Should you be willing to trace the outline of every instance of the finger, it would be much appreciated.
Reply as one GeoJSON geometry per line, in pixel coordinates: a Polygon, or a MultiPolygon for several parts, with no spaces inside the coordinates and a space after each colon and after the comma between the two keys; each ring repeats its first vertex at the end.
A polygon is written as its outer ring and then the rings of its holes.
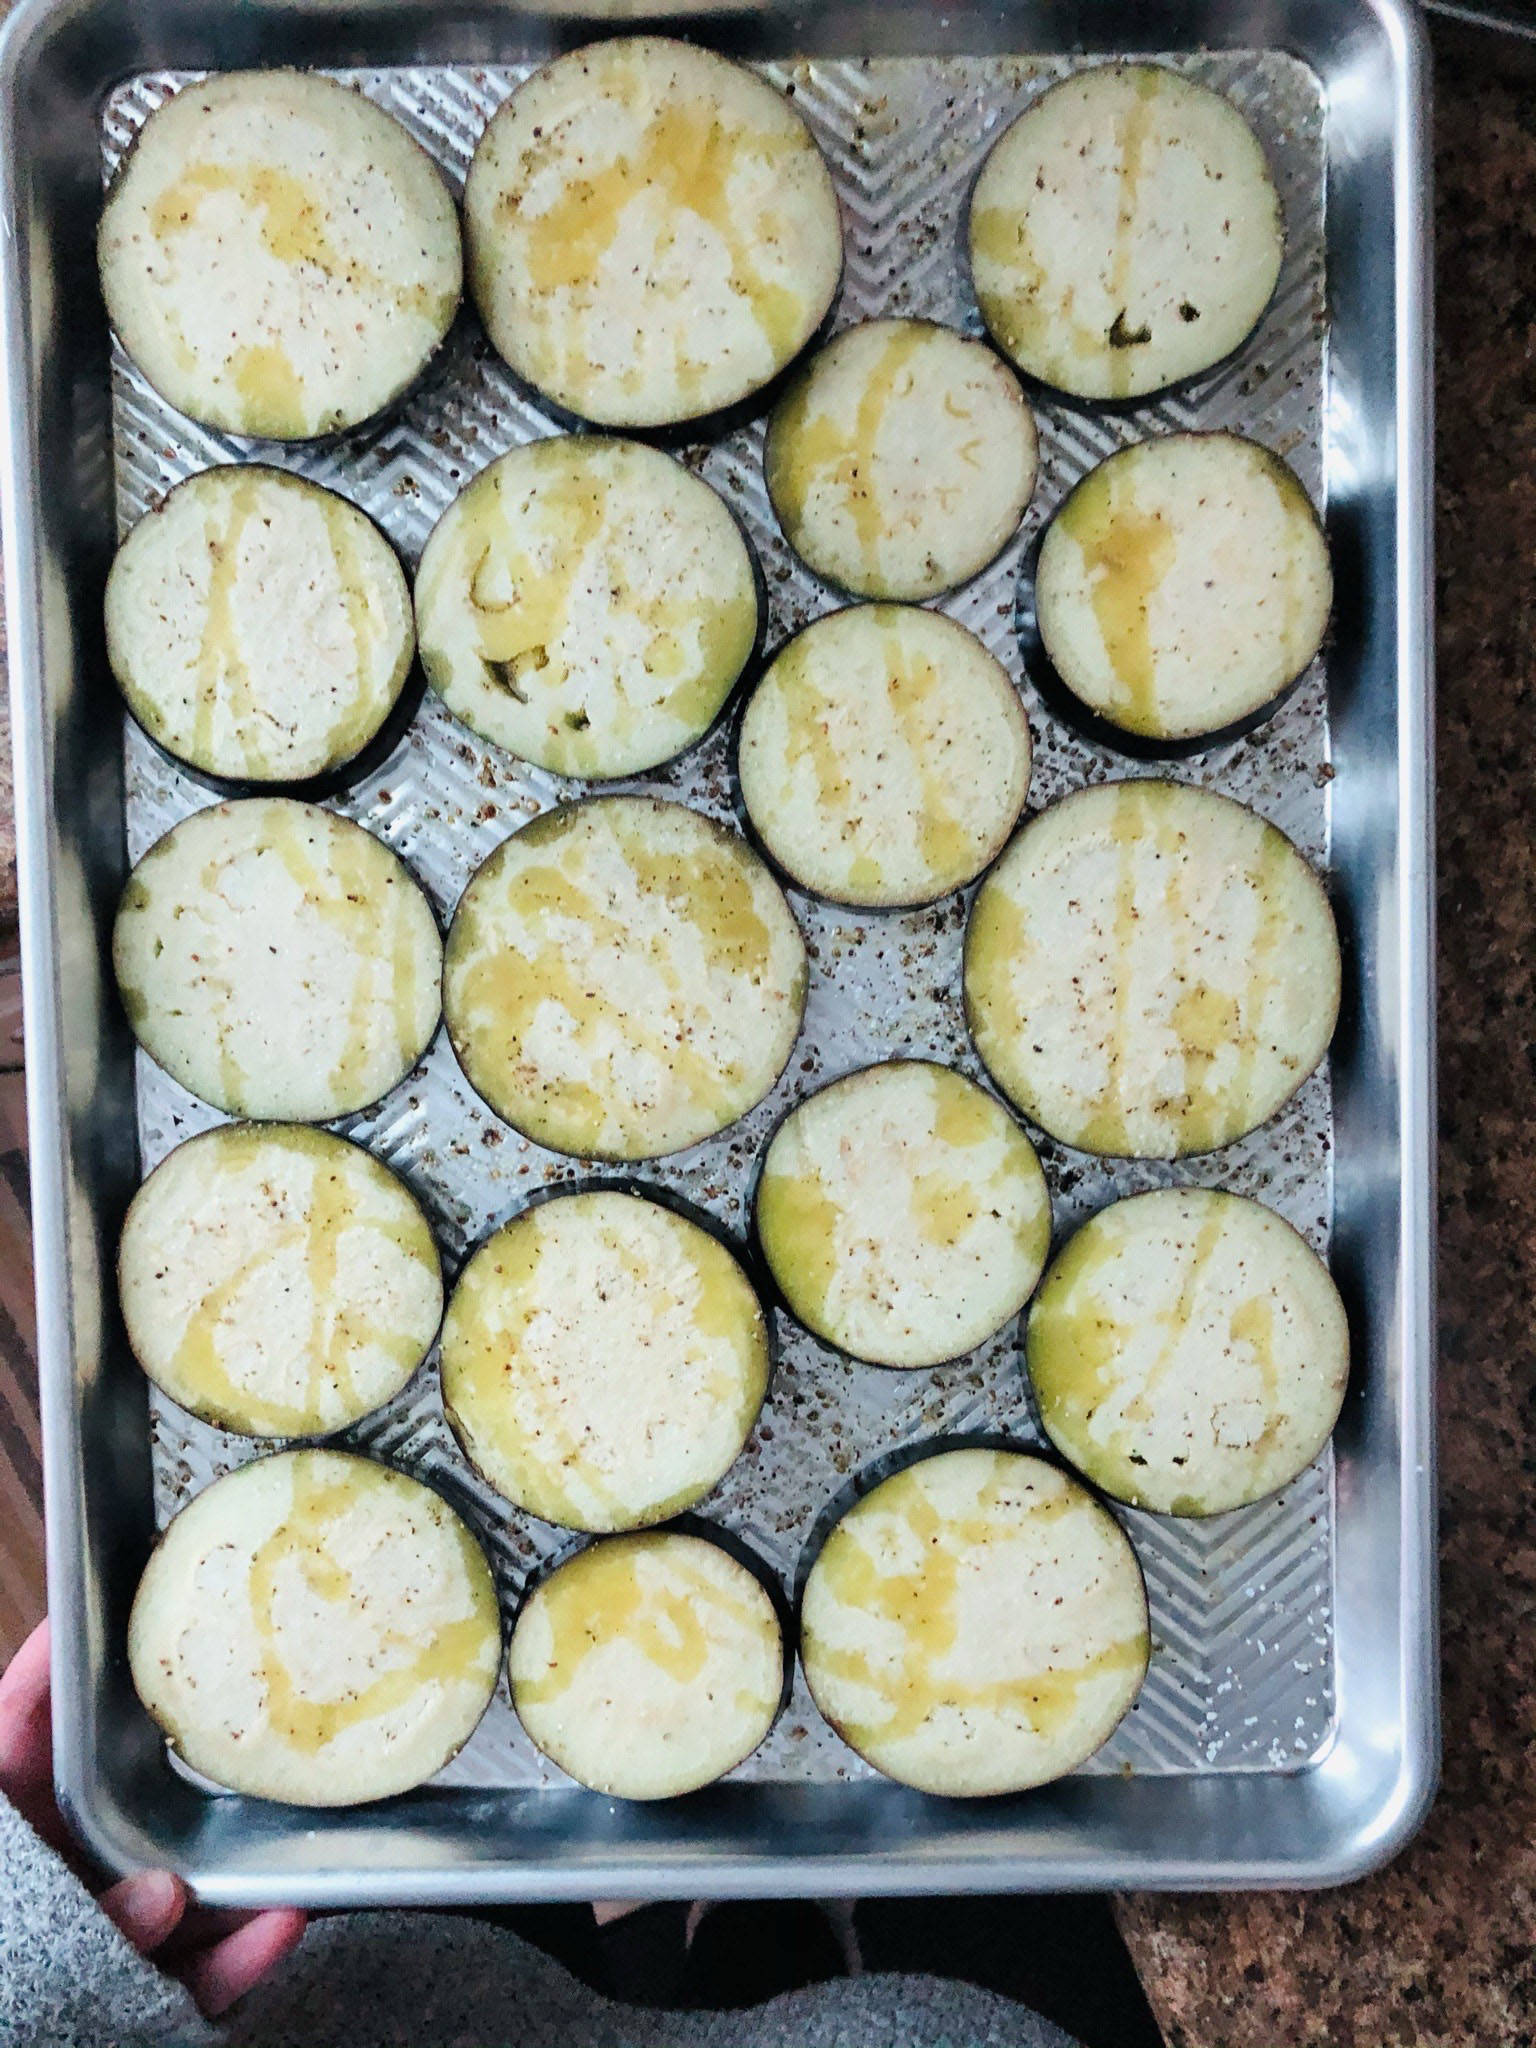
{"type": "Polygon", "coordinates": [[[161,1960],[174,1971],[188,1958],[208,1951],[223,1939],[248,1925],[261,1916],[257,1909],[213,1908],[191,1905],[164,1950],[161,1960]]]}
{"type": "Polygon", "coordinates": [[[638,1900],[599,1900],[592,1902],[592,1911],[597,1926],[601,1928],[641,1910],[646,1902],[638,1900]]]}
{"type": "Polygon", "coordinates": [[[202,2012],[211,2019],[224,2013],[298,1945],[306,1926],[306,1916],[295,1908],[263,1912],[187,1964],[182,1975],[202,2012]]]}
{"type": "Polygon", "coordinates": [[[186,1889],[176,1877],[166,1871],[147,1871],[133,1874],[108,1889],[97,1900],[102,1910],[134,1947],[146,1956],[159,1949],[180,1923],[186,1906],[186,1889]]]}
{"type": "Polygon", "coordinates": [[[17,1795],[51,1783],[51,1734],[49,1714],[50,1634],[46,1618],[28,1637],[0,1678],[0,1789],[18,1803],[17,1795]]]}

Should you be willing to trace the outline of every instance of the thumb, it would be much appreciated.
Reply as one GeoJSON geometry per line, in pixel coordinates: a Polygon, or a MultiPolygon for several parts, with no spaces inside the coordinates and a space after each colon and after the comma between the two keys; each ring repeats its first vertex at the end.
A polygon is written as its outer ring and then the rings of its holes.
{"type": "Polygon", "coordinates": [[[134,1948],[147,1956],[164,1943],[180,1922],[188,1902],[184,1886],[175,1876],[165,1871],[147,1871],[128,1876],[99,1896],[99,1906],[134,1948]]]}

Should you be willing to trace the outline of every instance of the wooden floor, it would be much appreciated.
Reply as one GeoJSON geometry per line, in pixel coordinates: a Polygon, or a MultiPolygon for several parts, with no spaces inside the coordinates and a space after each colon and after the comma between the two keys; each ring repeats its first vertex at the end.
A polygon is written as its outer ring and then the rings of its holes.
{"type": "Polygon", "coordinates": [[[27,1179],[26,1128],[19,1017],[19,981],[13,949],[0,944],[0,1667],[45,1611],[40,1443],[34,1351],[35,1333],[27,1179]]]}

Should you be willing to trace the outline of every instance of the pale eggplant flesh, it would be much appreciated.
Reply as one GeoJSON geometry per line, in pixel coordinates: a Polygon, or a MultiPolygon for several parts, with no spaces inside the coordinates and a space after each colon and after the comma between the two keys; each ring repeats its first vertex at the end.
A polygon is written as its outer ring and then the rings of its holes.
{"type": "Polygon", "coordinates": [[[887,318],[869,321],[841,333],[811,359],[773,410],[765,445],[764,471],[771,502],[792,548],[815,573],[858,597],[905,601],[925,600],[970,580],[998,555],[1016,531],[1035,487],[1039,444],[1034,418],[1017,378],[990,348],[931,321],[887,318]]]}
{"type": "Polygon", "coordinates": [[[1323,1261],[1285,1220],[1258,1202],[1215,1189],[1161,1189],[1112,1203],[1079,1229],[1056,1256],[1029,1311],[1027,1364],[1043,1426],[1054,1445],[1092,1484],[1128,1505],[1170,1515],[1208,1517],[1261,1500],[1296,1478],[1318,1456],[1337,1419],[1347,1383],[1350,1351],[1347,1319],[1336,1287],[1323,1261]]]}
{"type": "Polygon", "coordinates": [[[882,1773],[922,1792],[953,1798],[1021,1792],[1075,1770],[1105,1742],[1136,1699],[1149,1663],[1150,1640],[1145,1587],[1133,1547],[1113,1517],[1077,1480],[1043,1459],[1007,1449],[965,1447],[920,1458],[864,1493],[832,1528],[808,1574],[801,1601],[801,1660],[818,1709],[855,1751],[882,1773]]]}
{"type": "Polygon", "coordinates": [[[348,500],[287,472],[255,464],[215,467],[183,481],[133,527],[114,560],[104,600],[108,660],[131,712],[157,747],[219,788],[321,787],[342,780],[397,723],[413,668],[415,637],[410,595],[401,566],[385,536],[348,500]]]}
{"type": "Polygon", "coordinates": [[[189,83],[153,113],[118,172],[103,209],[98,238],[99,271],[109,319],[129,354],[158,393],[188,417],[227,432],[288,442],[320,438],[373,419],[414,384],[445,338],[459,305],[464,267],[457,211],[437,165],[394,118],[360,94],[318,74],[281,69],[225,73],[189,83]]]}
{"type": "Polygon", "coordinates": [[[1070,396],[1097,402],[1134,400],[1185,383],[1235,353],[1258,325],[1275,291],[1286,242],[1282,209],[1261,144],[1236,107],[1220,93],[1158,65],[1114,64],[1089,67],[1052,86],[1032,102],[994,145],[972,189],[967,231],[972,276],[983,318],[998,347],[1027,375],[1070,396]]]}
{"type": "Polygon", "coordinates": [[[118,1247],[119,1294],[130,1347],[148,1377],[183,1408],[219,1427],[266,1438],[324,1436],[354,1423],[398,1394],[424,1359],[437,1333],[444,1301],[440,1262],[429,1224],[410,1189],[362,1147],[322,1131],[294,1124],[223,1124],[186,1141],[161,1161],[131,1202],[118,1247]]]}
{"type": "Polygon", "coordinates": [[[623,37],[566,53],[526,80],[488,123],[465,184],[465,216],[472,292],[492,342],[520,378],[570,416],[609,428],[662,429],[716,415],[761,393],[814,338],[831,306],[842,272],[842,227],[831,176],[810,131],[789,100],[765,81],[712,52],[660,36],[623,37]]]}
{"type": "Polygon", "coordinates": [[[462,897],[446,943],[444,1017],[459,1063],[482,1098],[513,1128],[556,1151],[593,1159],[637,1160],[681,1150],[730,1126],[768,1093],[786,1066],[800,1029],[807,983],[806,947],[782,891],[762,860],[739,836],[685,806],[646,797],[609,795],[554,809],[518,831],[479,868],[462,897]]]}
{"type": "Polygon", "coordinates": [[[1329,551],[1320,520],[1294,472],[1268,449],[1234,434],[1165,435],[1125,448],[1090,472],[1067,498],[1044,534],[1034,574],[1035,609],[1043,661],[1077,711],[1125,751],[1191,751],[1251,730],[1272,713],[1317,656],[1327,631],[1333,592],[1329,551]]]}
{"type": "Polygon", "coordinates": [[[591,1187],[530,1205],[480,1245],[459,1275],[444,1325],[441,1368],[444,1411],[470,1462],[501,1495],[551,1523],[596,1534],[664,1522],[705,1498],[741,1452],[765,1398],[772,1358],[767,1319],[746,1271],[720,1237],[685,1214],[624,1189],[591,1187]]]}
{"type": "Polygon", "coordinates": [[[1025,1116],[1060,1141],[1086,1153],[1169,1159],[1216,1150],[1268,1122],[1325,1057],[1337,1023],[1342,979],[1338,932],[1322,882],[1285,834],[1244,806],[1194,787],[1155,778],[1098,785],[1072,794],[1030,820],[987,876],[972,905],[964,956],[964,998],[972,1037],[989,1073],[1025,1116]]]}
{"type": "Polygon", "coordinates": [[[368,1107],[406,1076],[425,1050],[439,1021],[442,944],[430,904],[398,856],[365,829],[324,809],[287,798],[265,797],[220,804],[196,812],[171,829],[137,864],[124,888],[113,932],[113,965],[128,1020],[145,1051],[175,1079],[220,1110],[257,1119],[323,1122],[368,1107]]]}
{"type": "Polygon", "coordinates": [[[1018,692],[1004,668],[970,632],[943,615],[915,607],[882,604],[851,607],[814,621],[779,651],[747,701],[738,736],[738,774],[745,813],[759,842],[779,869],[802,887],[831,901],[882,911],[929,903],[968,884],[995,858],[1010,837],[1026,801],[1033,755],[1029,726],[1018,692]]]}
{"type": "Polygon", "coordinates": [[[392,1468],[337,1450],[301,1449],[259,1459],[205,1487],[166,1527],[141,1578],[128,1625],[129,1666],[139,1696],[179,1756],[197,1772],[236,1792],[301,1806],[345,1807],[406,1792],[438,1772],[470,1738],[492,1697],[500,1666],[501,1630],[494,1582],[484,1554],[468,1527],[436,1492],[392,1468]]]}
{"type": "Polygon", "coordinates": [[[755,1573],[721,1544],[692,1533],[668,1530],[609,1537],[587,1546],[534,1587],[518,1616],[508,1657],[513,1704],[531,1740],[570,1777],[609,1797],[652,1801],[701,1789],[747,1759],[768,1735],[784,1696],[784,1645],[776,1604],[755,1573]]]}
{"type": "Polygon", "coordinates": [[[815,1335],[862,1362],[904,1369],[931,1367],[972,1351],[1018,1314],[1039,1279],[1050,1246],[1050,1193],[1028,1136],[995,1097],[960,1073],[933,1063],[899,1060],[864,1069],[817,1092],[788,1113],[768,1146],[757,1188],[755,1222],[763,1257],[791,1313],[815,1335]]]}
{"type": "Polygon", "coordinates": [[[758,573],[750,545],[726,505],[707,484],[656,448],[611,437],[555,436],[514,449],[483,470],[447,510],[427,541],[414,586],[423,664],[432,687],[471,730],[534,765],[563,776],[602,780],[645,773],[690,748],[711,728],[758,646],[762,611],[758,573]]]}

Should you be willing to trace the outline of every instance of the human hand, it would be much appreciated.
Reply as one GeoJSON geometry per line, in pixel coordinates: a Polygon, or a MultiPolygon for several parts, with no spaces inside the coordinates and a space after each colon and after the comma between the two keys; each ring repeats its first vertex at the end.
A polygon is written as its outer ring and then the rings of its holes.
{"type": "MultiPolygon", "coordinates": [[[[283,1909],[253,1913],[215,1912],[193,1906],[181,1880],[167,1871],[140,1871],[95,1894],[102,1910],[135,1948],[185,1983],[201,2010],[210,2017],[218,2016],[254,1986],[300,1942],[306,1922],[302,1911],[283,1909]]],[[[49,1680],[49,1623],[45,1620],[29,1637],[0,1678],[0,1790],[47,1843],[95,1890],[57,1807],[53,1789],[49,1680]]]]}

